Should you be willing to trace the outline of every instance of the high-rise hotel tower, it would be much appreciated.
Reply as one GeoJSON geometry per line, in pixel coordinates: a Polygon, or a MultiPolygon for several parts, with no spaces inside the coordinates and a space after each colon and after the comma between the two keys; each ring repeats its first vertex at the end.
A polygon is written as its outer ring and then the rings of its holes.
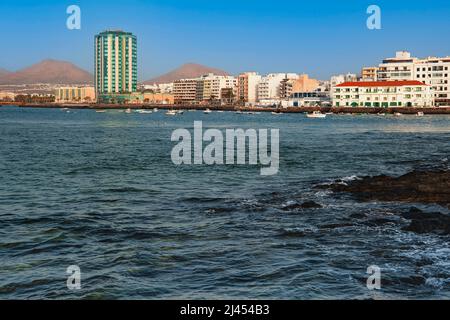
{"type": "Polygon", "coordinates": [[[95,84],[97,96],[101,100],[111,100],[120,97],[124,98],[127,94],[131,94],[137,91],[137,38],[132,33],[120,31],[113,30],[103,32],[95,36],[95,84]]]}

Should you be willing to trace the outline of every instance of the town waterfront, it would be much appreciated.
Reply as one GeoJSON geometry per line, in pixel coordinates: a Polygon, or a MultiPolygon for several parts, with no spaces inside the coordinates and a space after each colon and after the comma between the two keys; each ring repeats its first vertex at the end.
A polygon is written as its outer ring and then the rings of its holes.
{"type": "Polygon", "coordinates": [[[308,119],[300,114],[252,114],[187,112],[173,118],[161,112],[150,114],[126,113],[113,110],[98,114],[92,110],[69,110],[1,107],[0,116],[0,299],[72,298],[155,299],[241,298],[246,299],[357,299],[400,298],[437,299],[450,298],[450,237],[433,234],[419,234],[403,231],[398,213],[410,210],[413,205],[425,211],[448,213],[448,209],[433,205],[380,202],[359,202],[347,195],[339,195],[314,187],[337,179],[352,180],[359,176],[386,174],[400,175],[419,168],[449,168],[450,116],[331,115],[324,119],[308,119]],[[256,166],[175,166],[170,159],[172,131],[179,128],[192,129],[195,120],[201,120],[206,128],[280,128],[280,174],[262,178],[256,166]],[[71,265],[81,266],[83,290],[69,291],[66,286],[66,268],[71,265]],[[366,288],[367,268],[373,264],[382,268],[382,290],[373,293],[366,288]],[[296,205],[312,200],[322,208],[300,208],[296,205]]]}

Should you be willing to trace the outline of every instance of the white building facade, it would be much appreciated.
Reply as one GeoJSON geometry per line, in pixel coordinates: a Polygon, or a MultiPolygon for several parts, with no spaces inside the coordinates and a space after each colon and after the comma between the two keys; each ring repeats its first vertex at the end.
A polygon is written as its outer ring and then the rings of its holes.
{"type": "Polygon", "coordinates": [[[258,86],[262,79],[261,75],[255,72],[245,72],[247,73],[240,74],[238,78],[237,100],[241,103],[248,105],[255,105],[258,100],[258,86]]]}
{"type": "Polygon", "coordinates": [[[430,57],[423,59],[413,58],[409,52],[402,51],[396,53],[396,57],[385,59],[379,67],[378,76],[378,80],[388,81],[417,80],[431,86],[434,91],[435,106],[450,106],[450,57],[439,58],[435,57],[430,57]]]}
{"type": "Polygon", "coordinates": [[[202,76],[197,83],[197,101],[202,102],[200,101],[220,100],[222,91],[224,89],[230,89],[237,90],[237,79],[232,76],[222,76],[211,74],[202,76]]]}
{"type": "Polygon", "coordinates": [[[434,93],[432,87],[419,81],[412,80],[408,81],[397,81],[345,82],[334,87],[332,91],[332,103],[333,107],[382,107],[386,108],[391,107],[434,107],[434,101],[433,97],[434,93]]]}

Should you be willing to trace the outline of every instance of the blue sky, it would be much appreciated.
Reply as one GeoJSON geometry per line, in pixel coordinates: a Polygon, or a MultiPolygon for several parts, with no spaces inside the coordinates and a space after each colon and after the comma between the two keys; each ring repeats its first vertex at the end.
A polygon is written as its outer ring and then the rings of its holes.
{"type": "Polygon", "coordinates": [[[177,1],[173,0],[81,1],[42,0],[38,1],[13,0],[2,0],[0,4],[2,39],[0,58],[0,67],[15,71],[44,59],[50,58],[70,61],[91,72],[93,68],[93,38],[96,33],[109,28],[118,28],[135,33],[138,37],[139,71],[139,80],[144,80],[168,71],[186,62],[195,62],[223,69],[234,74],[244,71],[275,72],[304,72],[324,80],[333,74],[348,72],[358,72],[362,65],[377,65],[382,58],[393,56],[396,50],[409,50],[416,56],[422,57],[432,55],[441,56],[450,55],[450,0],[394,0],[344,0],[334,1],[270,0],[189,0],[177,1]],[[382,30],[371,31],[366,28],[366,8],[373,3],[382,8],[382,30]],[[66,29],[66,8],[72,4],[80,5],[82,14],[82,30],[71,30],[66,29]]]}

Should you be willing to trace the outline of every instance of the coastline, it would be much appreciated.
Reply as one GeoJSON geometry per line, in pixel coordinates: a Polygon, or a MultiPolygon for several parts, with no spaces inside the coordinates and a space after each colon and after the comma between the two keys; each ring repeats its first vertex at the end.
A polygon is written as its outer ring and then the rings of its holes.
{"type": "Polygon", "coordinates": [[[391,114],[397,113],[414,115],[420,112],[430,115],[450,115],[450,107],[436,107],[432,108],[414,107],[375,108],[371,107],[296,107],[283,108],[263,107],[242,107],[227,105],[229,106],[193,105],[165,105],[133,104],[128,105],[106,104],[74,104],[54,103],[50,104],[22,103],[0,102],[0,107],[15,106],[25,108],[50,108],[59,109],[63,108],[74,109],[85,109],[100,110],[105,109],[116,110],[130,109],[134,110],[141,109],[152,109],[157,108],[163,110],[196,110],[203,111],[207,109],[214,111],[232,111],[255,112],[268,112],[291,113],[309,113],[315,111],[320,111],[324,113],[365,114],[378,114],[382,113],[391,114]]]}

